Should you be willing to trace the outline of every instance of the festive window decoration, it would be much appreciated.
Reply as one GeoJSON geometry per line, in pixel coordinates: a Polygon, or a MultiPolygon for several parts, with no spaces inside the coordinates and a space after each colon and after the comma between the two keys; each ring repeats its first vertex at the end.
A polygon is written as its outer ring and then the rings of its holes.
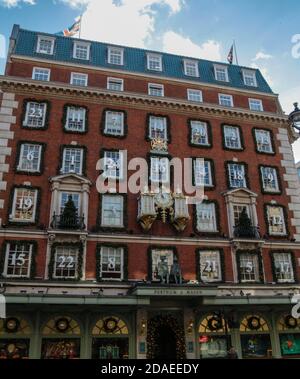
{"type": "Polygon", "coordinates": [[[205,283],[216,282],[222,282],[224,278],[224,254],[223,250],[219,249],[215,249],[197,249],[196,251],[197,263],[196,261],[197,267],[197,274],[198,280],[205,283]]]}
{"type": "Polygon", "coordinates": [[[100,281],[106,280],[107,281],[120,281],[128,279],[128,251],[127,246],[122,245],[108,244],[98,244],[96,250],[96,270],[97,280],[100,281]]]}
{"type": "Polygon", "coordinates": [[[176,359],[186,359],[186,351],[185,342],[184,329],[181,321],[170,315],[159,315],[154,317],[148,321],[147,336],[147,359],[153,359],[158,358],[161,354],[159,343],[159,335],[161,328],[167,328],[174,333],[175,342],[176,344],[175,349],[176,359]]]}
{"type": "Polygon", "coordinates": [[[220,232],[219,217],[219,209],[217,201],[211,201],[205,200],[200,203],[194,205],[194,229],[198,234],[214,233],[218,234],[220,232]]]}
{"type": "Polygon", "coordinates": [[[23,128],[30,129],[39,129],[39,130],[47,128],[49,124],[49,120],[50,104],[48,101],[44,100],[42,101],[34,99],[26,99],[23,103],[23,111],[21,124],[23,128]]]}
{"type": "Polygon", "coordinates": [[[240,282],[249,282],[260,283],[264,281],[262,262],[260,251],[255,250],[251,251],[239,250],[236,253],[238,276],[240,282]]]}
{"type": "Polygon", "coordinates": [[[166,142],[169,143],[171,142],[170,127],[170,120],[168,116],[157,114],[148,114],[146,120],[146,140],[149,141],[153,141],[154,139],[158,139],[166,142]]]}
{"type": "Polygon", "coordinates": [[[7,333],[16,333],[18,330],[20,326],[20,322],[17,318],[13,317],[9,317],[11,318],[7,318],[4,323],[4,329],[5,329],[7,333]]]}
{"type": "Polygon", "coordinates": [[[250,185],[248,183],[247,164],[242,162],[236,163],[238,162],[225,162],[225,164],[227,175],[228,186],[230,189],[237,188],[246,188],[250,185]]]}
{"type": "Polygon", "coordinates": [[[21,338],[15,339],[10,338],[6,339],[0,339],[0,361],[3,359],[8,360],[12,360],[29,359],[29,357],[30,339],[25,339],[21,338]]]}
{"type": "MultiPolygon", "coordinates": [[[[199,334],[214,333],[225,333],[225,322],[224,318],[218,315],[211,314],[204,317],[201,321],[198,330],[199,334]]],[[[227,328],[228,332],[230,332],[230,329],[228,325],[227,328]]]]}
{"type": "Polygon", "coordinates": [[[275,155],[275,147],[274,143],[273,134],[271,130],[265,129],[259,128],[261,129],[253,128],[252,131],[253,136],[256,149],[256,152],[262,154],[275,155]]]}
{"type": "Polygon", "coordinates": [[[59,170],[59,174],[63,174],[72,173],[80,175],[85,175],[86,167],[86,147],[84,146],[62,145],[61,148],[60,166],[59,170]]]}
{"type": "Polygon", "coordinates": [[[53,243],[51,250],[51,256],[49,266],[49,279],[72,281],[73,280],[80,280],[82,276],[83,249],[82,243],[53,243]]]}
{"type": "Polygon", "coordinates": [[[154,183],[163,184],[171,183],[170,182],[170,164],[169,159],[168,157],[164,157],[151,155],[150,158],[150,171],[149,180],[154,183]]]}
{"type": "Polygon", "coordinates": [[[59,315],[48,320],[42,329],[42,335],[45,336],[54,336],[58,334],[63,333],[70,336],[79,336],[81,333],[81,329],[79,324],[76,320],[71,318],[70,316],[60,315],[59,315]]]}
{"type": "Polygon", "coordinates": [[[277,324],[277,328],[279,332],[284,332],[288,331],[291,332],[295,332],[299,333],[300,331],[300,319],[297,319],[292,316],[293,315],[287,314],[283,314],[279,319],[277,324]]]}
{"type": "Polygon", "coordinates": [[[41,359],[65,359],[63,360],[70,359],[80,359],[80,338],[42,338],[41,359]]]}
{"type": "Polygon", "coordinates": [[[45,144],[27,141],[19,141],[18,144],[16,162],[16,172],[19,173],[29,175],[42,175],[43,168],[45,144]]]}
{"type": "MultiPolygon", "coordinates": [[[[19,338],[24,337],[31,334],[32,333],[32,329],[30,325],[27,320],[19,317],[9,316],[5,319],[0,319],[0,334],[1,338],[0,341],[2,342],[3,335],[7,334],[8,333],[13,334],[19,338]]],[[[1,348],[0,351],[1,353],[1,348]]]]}
{"type": "Polygon", "coordinates": [[[119,317],[115,316],[108,316],[98,320],[92,330],[92,335],[95,336],[100,336],[109,334],[110,335],[123,335],[127,336],[129,334],[129,330],[127,325],[125,321],[119,317]]]}
{"type": "Polygon", "coordinates": [[[105,159],[104,160],[104,165],[103,176],[106,178],[114,179],[119,180],[123,180],[124,174],[124,166],[123,155],[122,151],[114,149],[107,150],[103,149],[102,149],[100,153],[101,158],[105,159]]]}
{"type": "Polygon", "coordinates": [[[207,121],[198,120],[194,120],[190,119],[188,122],[189,126],[189,141],[190,145],[195,147],[210,148],[212,147],[212,139],[211,126],[209,122],[207,121]]]}
{"type": "Polygon", "coordinates": [[[265,217],[268,233],[270,236],[275,237],[287,237],[288,235],[288,230],[287,217],[285,207],[280,205],[274,204],[265,204],[265,217]]]}
{"type": "Polygon", "coordinates": [[[63,333],[65,333],[70,327],[70,323],[68,319],[66,318],[60,318],[56,320],[55,324],[55,328],[56,328],[58,332],[63,333]]]}
{"type": "Polygon", "coordinates": [[[123,195],[111,194],[111,195],[107,194],[101,196],[101,221],[100,226],[103,228],[120,229],[124,229],[125,224],[124,223],[124,217],[126,212],[125,205],[125,198],[123,195]]]}
{"type": "Polygon", "coordinates": [[[112,333],[117,329],[118,325],[118,320],[116,318],[112,317],[111,317],[104,320],[104,328],[107,332],[108,333],[112,333]]]}
{"type": "Polygon", "coordinates": [[[242,130],[239,125],[234,125],[222,124],[223,140],[223,146],[224,150],[237,150],[239,151],[244,150],[244,144],[242,130]]]}
{"type": "Polygon", "coordinates": [[[272,265],[273,279],[278,283],[295,283],[296,264],[294,254],[292,251],[280,250],[275,250],[270,252],[272,265]]]}
{"type": "Polygon", "coordinates": [[[198,187],[204,186],[206,190],[210,189],[213,189],[215,185],[214,164],[213,160],[209,159],[195,158],[193,158],[193,185],[197,186],[198,187]]]}
{"type": "Polygon", "coordinates": [[[242,319],[241,323],[240,324],[240,332],[243,333],[250,333],[254,331],[265,332],[269,332],[269,327],[267,321],[262,316],[255,314],[251,315],[248,315],[242,319]]]}
{"type": "Polygon", "coordinates": [[[106,109],[103,111],[102,120],[101,131],[103,135],[119,138],[125,138],[127,134],[128,127],[127,126],[127,116],[126,112],[121,110],[106,109]]]}
{"type": "Polygon", "coordinates": [[[266,166],[260,165],[259,168],[260,178],[262,193],[282,194],[281,193],[281,188],[279,172],[278,168],[273,166],[266,166]]]}
{"type": "Polygon", "coordinates": [[[73,104],[66,104],[64,105],[62,122],[63,128],[66,133],[78,134],[82,134],[87,133],[88,129],[88,117],[89,111],[87,107],[73,104]]]}
{"type": "Polygon", "coordinates": [[[20,225],[31,224],[31,225],[37,223],[38,217],[38,206],[40,199],[40,189],[38,188],[26,186],[14,186],[11,191],[11,204],[9,212],[9,223],[18,224],[20,225]]]}

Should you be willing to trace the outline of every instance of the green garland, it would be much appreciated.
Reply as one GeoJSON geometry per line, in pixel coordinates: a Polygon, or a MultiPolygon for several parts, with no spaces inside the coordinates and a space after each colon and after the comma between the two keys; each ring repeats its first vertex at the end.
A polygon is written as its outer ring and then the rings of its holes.
{"type": "Polygon", "coordinates": [[[243,165],[245,170],[245,177],[247,189],[250,189],[250,186],[248,172],[248,165],[247,163],[238,161],[239,162],[231,161],[225,161],[225,168],[227,184],[228,189],[239,189],[235,187],[231,187],[230,183],[229,170],[229,164],[234,164],[243,165]]]}
{"type": "Polygon", "coordinates": [[[107,108],[103,110],[101,122],[100,127],[100,131],[103,136],[113,138],[120,139],[124,139],[126,138],[128,133],[128,129],[127,112],[123,110],[120,110],[107,108]],[[106,113],[109,111],[114,112],[123,113],[123,123],[124,121],[123,130],[123,134],[121,135],[117,135],[105,133],[106,117],[106,113]]]}
{"type": "Polygon", "coordinates": [[[225,267],[224,250],[218,247],[214,248],[215,247],[211,247],[207,248],[200,248],[196,249],[196,273],[196,277],[199,282],[208,284],[221,283],[225,282],[225,267]],[[201,277],[201,272],[200,261],[201,253],[204,252],[209,251],[217,251],[219,252],[220,260],[221,274],[221,278],[219,281],[209,282],[204,282],[201,277]]]}
{"type": "Polygon", "coordinates": [[[60,152],[59,165],[57,169],[57,175],[63,175],[61,171],[62,169],[63,161],[63,157],[64,149],[66,148],[81,149],[83,150],[82,159],[82,176],[86,176],[86,169],[87,151],[87,147],[83,145],[61,145],[60,148],[60,152]]]}
{"type": "Polygon", "coordinates": [[[57,281],[71,281],[73,282],[80,281],[82,277],[83,254],[83,245],[81,242],[71,243],[65,242],[67,243],[53,243],[51,247],[51,253],[50,260],[48,268],[49,279],[57,281]],[[53,278],[54,271],[55,259],[56,247],[62,247],[60,246],[78,248],[79,250],[77,260],[78,258],[77,265],[77,277],[75,278],[53,278]]]}
{"type": "Polygon", "coordinates": [[[219,204],[217,200],[203,200],[202,203],[207,204],[213,203],[215,206],[215,212],[216,222],[217,232],[204,232],[198,231],[197,226],[197,207],[195,203],[193,206],[193,227],[194,233],[200,236],[207,237],[216,236],[220,236],[221,234],[220,215],[220,211],[219,204]]]}
{"type": "Polygon", "coordinates": [[[148,321],[147,336],[147,358],[152,359],[157,358],[157,355],[159,347],[157,344],[158,335],[158,331],[160,327],[168,327],[173,330],[174,334],[176,338],[176,359],[186,359],[185,336],[183,326],[181,327],[179,322],[171,315],[158,315],[148,321]]]}
{"type": "Polygon", "coordinates": [[[15,169],[16,174],[19,174],[31,176],[40,176],[43,174],[44,168],[44,159],[45,151],[47,144],[42,142],[22,140],[23,141],[18,141],[17,148],[17,152],[16,157],[14,171],[15,169]],[[18,169],[21,151],[21,146],[24,144],[38,145],[42,147],[41,150],[41,155],[39,171],[35,172],[32,172],[18,169]]]}
{"type": "Polygon", "coordinates": [[[257,256],[258,258],[259,277],[258,280],[254,282],[249,282],[252,284],[264,283],[264,277],[261,252],[260,250],[237,250],[236,253],[237,268],[238,274],[238,279],[240,283],[246,283],[246,281],[242,281],[241,276],[240,256],[243,254],[252,254],[257,256]]]}
{"type": "Polygon", "coordinates": [[[259,176],[261,188],[261,193],[269,195],[281,195],[282,193],[281,176],[280,178],[279,170],[277,166],[265,165],[259,165],[258,168],[259,172],[259,176]],[[261,172],[261,168],[271,168],[276,170],[277,179],[278,185],[278,191],[267,191],[264,189],[262,173],[261,172]]]}
{"type": "Polygon", "coordinates": [[[279,204],[265,203],[264,206],[264,214],[266,229],[266,235],[271,239],[286,239],[288,238],[290,234],[289,229],[288,217],[287,212],[285,206],[279,204]],[[278,207],[283,209],[283,215],[286,231],[287,232],[283,235],[274,235],[269,233],[269,223],[267,211],[268,206],[273,207],[278,207]]]}
{"type": "MultiPolygon", "coordinates": [[[[278,279],[276,273],[275,261],[274,254],[279,253],[281,253],[290,254],[291,258],[292,268],[294,276],[294,280],[291,282],[289,281],[288,283],[298,283],[297,276],[297,268],[295,256],[294,252],[291,250],[273,250],[269,252],[271,261],[271,267],[273,276],[273,280],[277,283],[278,283],[278,279]]],[[[286,284],[286,283],[280,282],[280,284],[286,284]]]]}
{"type": "MultiPolygon", "coordinates": [[[[123,250],[123,281],[128,281],[128,249],[127,245],[114,244],[104,243],[106,244],[100,243],[99,242],[96,246],[96,278],[98,282],[102,282],[103,280],[101,276],[101,248],[103,247],[122,248],[123,250]]],[[[109,280],[105,280],[105,282],[109,282],[109,280]]]]}
{"type": "Polygon", "coordinates": [[[20,122],[21,128],[25,129],[38,130],[44,130],[48,129],[49,125],[49,118],[51,107],[51,105],[49,101],[45,100],[39,100],[37,99],[32,98],[28,99],[25,99],[23,102],[23,107],[20,122]],[[39,128],[28,126],[24,126],[23,123],[25,121],[27,106],[28,102],[29,104],[30,102],[41,103],[39,104],[46,103],[46,109],[45,122],[43,127],[39,127],[39,128]]]}
{"type": "Polygon", "coordinates": [[[170,130],[171,128],[171,124],[169,116],[165,115],[149,113],[146,118],[146,134],[145,138],[147,142],[150,142],[151,140],[149,136],[150,136],[150,117],[157,117],[164,118],[166,119],[167,129],[167,141],[169,145],[171,142],[171,134],[170,130]]]}
{"type": "Polygon", "coordinates": [[[213,147],[213,143],[212,132],[211,124],[208,120],[198,119],[188,119],[188,142],[189,146],[199,148],[206,149],[210,149],[213,147]],[[192,125],[191,125],[193,121],[203,122],[207,124],[207,131],[208,141],[208,145],[206,145],[196,144],[192,143],[192,125]]]}
{"type": "Polygon", "coordinates": [[[9,244],[15,244],[19,246],[26,244],[28,244],[32,245],[32,251],[31,260],[30,273],[28,278],[21,277],[19,278],[15,278],[12,280],[20,280],[24,281],[28,280],[32,280],[35,278],[36,272],[36,258],[38,249],[38,245],[37,241],[33,240],[4,240],[2,244],[0,260],[0,278],[7,280],[10,280],[10,278],[6,278],[3,274],[5,262],[7,246],[9,244]]]}

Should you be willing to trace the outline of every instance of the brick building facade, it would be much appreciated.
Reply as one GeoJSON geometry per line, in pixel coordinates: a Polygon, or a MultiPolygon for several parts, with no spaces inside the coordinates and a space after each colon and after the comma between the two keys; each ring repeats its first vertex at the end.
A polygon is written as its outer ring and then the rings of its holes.
{"type": "Polygon", "coordinates": [[[291,145],[296,137],[275,95],[258,70],[231,65],[27,31],[13,26],[5,75],[0,78],[1,99],[0,120],[0,242],[2,247],[0,258],[1,289],[7,300],[7,320],[0,320],[0,357],[137,358],[153,357],[222,358],[232,344],[241,357],[284,358],[300,356],[300,322],[291,316],[293,296],[299,294],[300,262],[300,207],[298,180],[291,145]],[[172,158],[193,158],[193,181],[196,186],[205,185],[204,202],[187,206],[184,193],[178,193],[171,182],[172,193],[161,197],[143,189],[140,194],[99,193],[96,186],[100,173],[97,161],[105,157],[106,172],[120,184],[125,181],[124,150],[129,161],[140,156],[149,162],[149,180],[161,186],[169,181],[168,161],[172,158]],[[204,168],[196,163],[197,158],[205,158],[204,168]],[[242,225],[242,213],[248,226],[242,225]]]}

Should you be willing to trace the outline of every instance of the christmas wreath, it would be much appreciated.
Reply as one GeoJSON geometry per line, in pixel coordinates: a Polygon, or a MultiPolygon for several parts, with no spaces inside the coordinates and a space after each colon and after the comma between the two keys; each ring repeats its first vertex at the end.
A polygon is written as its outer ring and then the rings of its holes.
{"type": "Polygon", "coordinates": [[[222,322],[222,318],[217,316],[212,316],[208,321],[208,326],[209,330],[214,331],[221,329],[222,329],[223,325],[222,322]]]}
{"type": "Polygon", "coordinates": [[[68,319],[66,318],[60,318],[56,320],[55,325],[56,329],[61,333],[65,333],[70,327],[70,323],[68,319]]]}
{"type": "Polygon", "coordinates": [[[291,315],[287,315],[285,318],[285,321],[284,321],[287,328],[291,329],[295,329],[298,326],[297,319],[296,319],[292,316],[291,315]]]}
{"type": "Polygon", "coordinates": [[[106,319],[105,319],[104,323],[104,327],[105,331],[109,333],[113,333],[116,330],[118,322],[115,318],[111,317],[106,319]]]}
{"type": "Polygon", "coordinates": [[[9,333],[16,333],[18,330],[20,326],[20,321],[16,318],[8,318],[5,322],[5,326],[4,324],[5,330],[9,333]]]}
{"type": "Polygon", "coordinates": [[[249,318],[248,317],[247,324],[248,328],[252,330],[258,330],[261,326],[260,319],[258,317],[254,316],[249,318]]]}

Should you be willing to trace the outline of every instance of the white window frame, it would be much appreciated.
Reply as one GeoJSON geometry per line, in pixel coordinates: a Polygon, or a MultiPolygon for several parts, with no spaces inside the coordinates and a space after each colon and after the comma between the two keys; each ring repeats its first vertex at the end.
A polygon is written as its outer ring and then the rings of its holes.
{"type": "Polygon", "coordinates": [[[53,55],[54,50],[55,38],[53,37],[40,35],[38,36],[37,47],[36,52],[40,54],[51,55],[53,55]],[[41,40],[43,40],[47,41],[51,43],[51,48],[49,53],[45,51],[41,51],[41,40]]]}
{"type": "MultiPolygon", "coordinates": [[[[295,276],[292,258],[292,254],[291,253],[282,251],[283,252],[274,252],[273,255],[273,260],[275,275],[277,283],[293,283],[295,280],[295,276]],[[287,268],[289,265],[289,270],[287,270],[290,274],[291,278],[288,279],[284,278],[279,278],[277,275],[278,263],[281,269],[285,267],[287,268]],[[284,265],[284,263],[288,263],[288,266],[284,265]],[[279,262],[276,262],[276,257],[278,261],[279,259],[279,262]],[[281,263],[283,263],[283,264],[282,266],[281,263]]],[[[286,273],[281,271],[280,275],[285,275],[286,273]]]]}
{"type": "Polygon", "coordinates": [[[37,189],[33,188],[21,187],[17,187],[19,188],[14,188],[13,199],[12,206],[12,210],[10,215],[9,218],[10,221],[20,223],[27,224],[25,223],[30,223],[30,224],[35,222],[36,214],[38,191],[37,189]],[[32,191],[34,192],[33,203],[32,207],[33,207],[32,215],[31,219],[21,220],[23,219],[16,218],[16,214],[17,196],[17,192],[20,190],[25,190],[32,191]]]}
{"type": "Polygon", "coordinates": [[[159,279],[155,277],[155,267],[156,269],[161,256],[164,256],[168,259],[166,259],[168,266],[168,272],[170,273],[171,266],[173,265],[175,255],[173,250],[171,249],[151,249],[151,259],[152,277],[152,281],[158,280],[159,279]]]}
{"type": "Polygon", "coordinates": [[[37,67],[33,67],[32,75],[32,79],[34,80],[41,81],[50,81],[51,71],[49,68],[37,67]],[[47,79],[45,80],[37,79],[35,78],[36,72],[37,70],[41,70],[45,71],[45,74],[47,71],[47,79]]]}
{"type": "Polygon", "coordinates": [[[220,251],[218,250],[200,250],[199,253],[199,261],[200,277],[202,282],[206,283],[217,282],[221,282],[222,280],[222,269],[221,264],[222,266],[220,251]],[[217,276],[212,278],[210,278],[203,276],[203,273],[205,269],[209,273],[217,272],[217,276]],[[209,256],[210,255],[213,257],[209,258],[209,256]],[[215,262],[214,264],[212,263],[215,262]]]}
{"type": "MultiPolygon", "coordinates": [[[[105,121],[104,134],[108,135],[117,136],[124,136],[125,119],[125,115],[124,112],[110,110],[106,110],[108,111],[105,111],[105,121]],[[117,114],[119,117],[121,114],[121,132],[109,132],[108,129],[108,116],[111,114],[117,114]]],[[[110,127],[111,129],[111,126],[110,127]]]]}
{"type": "MultiPolygon", "coordinates": [[[[102,246],[100,250],[100,263],[99,268],[101,280],[106,281],[123,281],[124,279],[124,248],[120,247],[114,247],[102,246]],[[120,252],[120,262],[121,260],[120,269],[120,278],[103,277],[103,272],[108,273],[110,272],[108,271],[103,271],[102,269],[103,255],[103,249],[115,250],[114,251],[114,253],[119,252],[120,252]]],[[[119,272],[118,270],[117,273],[119,272]]]]}
{"type": "Polygon", "coordinates": [[[245,252],[246,253],[241,253],[239,261],[240,263],[240,267],[238,267],[240,279],[242,283],[253,282],[259,282],[260,280],[260,271],[259,273],[260,265],[260,259],[258,255],[245,252]],[[250,276],[252,270],[254,275],[254,279],[248,279],[242,278],[242,268],[246,268],[244,269],[247,270],[247,266],[251,271],[247,272],[250,276]],[[244,256],[247,258],[244,258],[242,263],[242,256],[244,256]],[[250,260],[249,256],[250,258],[251,256],[251,262],[250,260]],[[244,262],[246,263],[244,266],[244,262]],[[247,261],[248,258],[248,263],[247,261]],[[255,265],[256,262],[256,267],[255,265]]]}
{"type": "MultiPolygon", "coordinates": [[[[37,143],[23,142],[20,147],[19,160],[17,168],[18,171],[30,172],[31,173],[39,173],[41,170],[41,162],[42,148],[43,146],[37,143]],[[29,146],[39,147],[38,155],[37,168],[38,169],[27,169],[20,167],[22,166],[22,162],[24,158],[23,156],[24,154],[24,150],[26,145],[29,146]]],[[[30,153],[27,153],[27,157],[29,154],[30,153]]]]}
{"type": "Polygon", "coordinates": [[[261,129],[255,129],[255,137],[256,145],[258,152],[268,154],[273,154],[274,152],[272,141],[271,132],[267,130],[261,129]],[[266,143],[264,144],[260,143],[258,137],[259,133],[264,134],[262,135],[267,136],[268,141],[267,145],[266,143]],[[259,146],[266,146],[268,145],[270,149],[269,151],[264,150],[259,146]]]}
{"type": "Polygon", "coordinates": [[[236,202],[231,204],[232,208],[233,226],[236,227],[238,226],[238,222],[243,209],[247,210],[246,211],[247,216],[250,218],[251,222],[252,225],[253,223],[253,221],[250,212],[250,204],[238,203],[237,204],[236,202]],[[235,214],[238,214],[238,218],[234,217],[237,215],[235,214]]]}
{"type": "Polygon", "coordinates": [[[148,95],[154,97],[164,97],[164,85],[155,83],[148,83],[148,95]],[[159,91],[159,90],[161,91],[161,95],[156,95],[152,93],[151,94],[151,90],[154,88],[159,91]]]}
{"type": "MultiPolygon", "coordinates": [[[[124,160],[123,162],[124,157],[123,156],[123,152],[121,151],[106,150],[105,152],[104,150],[104,167],[108,166],[107,165],[107,158],[108,160],[107,154],[110,153],[118,153],[119,155],[119,167],[117,167],[119,170],[119,175],[105,175],[105,178],[119,180],[123,180],[124,176],[123,167],[124,160]]],[[[113,168],[112,167],[107,170],[104,170],[103,174],[105,174],[108,172],[106,171],[112,172],[113,168]]],[[[109,157],[109,159],[113,159],[111,158],[109,157]]],[[[115,163],[114,164],[115,166],[115,163]]],[[[116,170],[115,171],[116,173],[116,170]]]]}
{"type": "MultiPolygon", "coordinates": [[[[3,272],[3,276],[6,278],[28,278],[30,277],[32,261],[33,245],[34,244],[29,244],[28,259],[28,263],[27,274],[25,275],[8,274],[8,260],[10,252],[11,244],[12,243],[7,243],[6,245],[5,258],[3,272]]],[[[20,253],[18,258],[16,258],[16,260],[20,259],[20,255],[24,255],[24,253],[20,253]]],[[[24,245],[28,243],[24,241],[24,245]]],[[[21,257],[21,259],[24,259],[24,257],[21,257]]]]}
{"type": "Polygon", "coordinates": [[[195,186],[198,187],[204,186],[205,187],[212,187],[214,186],[213,182],[212,173],[212,162],[209,160],[195,159],[193,163],[194,177],[195,186]],[[208,174],[209,184],[205,183],[206,172],[206,168],[208,168],[208,174]],[[204,168],[204,172],[197,173],[196,171],[200,169],[200,168],[204,168]],[[200,183],[197,179],[198,177],[198,180],[200,175],[201,177],[200,183]],[[202,162],[204,163],[202,166],[202,162]]]}
{"type": "Polygon", "coordinates": [[[162,70],[162,55],[153,53],[148,53],[147,56],[147,69],[153,71],[161,72],[162,70]],[[159,61],[159,63],[158,68],[151,68],[151,59],[155,59],[159,61]]]}
{"type": "Polygon", "coordinates": [[[249,105],[249,109],[253,111],[262,112],[264,111],[263,107],[263,103],[261,99],[248,98],[250,99],[248,99],[249,105]],[[255,101],[258,105],[259,103],[259,109],[255,109],[253,108],[253,104],[255,101]]]}
{"type": "Polygon", "coordinates": [[[242,149],[241,136],[241,132],[239,127],[227,124],[225,125],[223,125],[224,141],[225,145],[226,148],[234,150],[240,150],[242,149]],[[228,144],[229,140],[232,140],[233,136],[227,134],[230,134],[233,130],[238,132],[233,134],[235,134],[234,139],[237,134],[237,146],[229,145],[228,144]]]}
{"type": "Polygon", "coordinates": [[[185,58],[183,62],[184,64],[184,73],[186,76],[193,77],[199,77],[199,72],[198,61],[196,60],[186,59],[185,58]],[[195,75],[190,74],[188,71],[188,65],[194,65],[195,73],[195,75]]]}
{"type": "Polygon", "coordinates": [[[72,200],[77,210],[77,215],[79,218],[82,214],[81,210],[82,206],[82,195],[80,192],[76,192],[72,191],[63,190],[59,192],[59,214],[61,215],[63,211],[64,208],[63,203],[63,195],[70,196],[72,196],[72,200]],[[73,200],[75,196],[78,196],[78,205],[77,207],[77,202],[73,200]]]}
{"type": "Polygon", "coordinates": [[[246,171],[246,169],[245,164],[243,164],[236,162],[238,163],[228,163],[228,170],[229,180],[230,188],[247,188],[246,171]],[[244,186],[240,187],[241,186],[233,186],[232,184],[231,171],[231,166],[238,166],[242,167],[242,171],[238,171],[243,173],[243,179],[233,179],[236,180],[243,180],[244,186]]]}
{"type": "Polygon", "coordinates": [[[79,249],[75,249],[67,245],[65,246],[57,246],[54,253],[53,268],[53,276],[52,274],[53,279],[77,279],[78,277],[78,267],[79,253],[80,255],[79,249]],[[59,253],[60,254],[66,254],[65,249],[73,250],[76,250],[76,261],[73,263],[75,264],[74,271],[74,276],[60,276],[56,275],[57,266],[58,261],[57,261],[59,253]],[[60,253],[56,250],[58,249],[62,249],[64,250],[60,253]]]}
{"type": "Polygon", "coordinates": [[[251,87],[257,87],[257,83],[256,72],[255,70],[245,69],[242,70],[243,78],[244,85],[251,87]],[[246,76],[251,76],[253,80],[254,84],[252,85],[247,84],[246,81],[246,76]]]}
{"type": "Polygon", "coordinates": [[[76,59],[80,60],[87,61],[90,59],[90,50],[91,44],[87,42],[78,41],[74,41],[73,48],[73,58],[76,59]],[[82,46],[86,48],[87,50],[87,54],[86,58],[83,58],[76,55],[77,51],[77,48],[80,46],[82,46]]]}
{"type": "MultiPolygon", "coordinates": [[[[73,173],[78,175],[82,175],[83,173],[83,162],[84,150],[75,146],[67,146],[69,147],[64,147],[63,151],[62,164],[61,168],[61,172],[65,174],[68,173],[73,173]],[[65,169],[66,163],[65,161],[66,157],[66,153],[67,149],[74,150],[80,150],[80,172],[76,174],[75,167],[74,165],[74,171],[70,171],[66,172],[65,169]]],[[[75,163],[74,164],[75,166],[75,163]]]]}
{"type": "Polygon", "coordinates": [[[101,227],[118,228],[123,228],[124,226],[124,197],[121,195],[115,195],[107,194],[103,194],[101,200],[101,227]],[[120,220],[120,224],[110,223],[112,224],[106,223],[104,223],[104,212],[108,210],[106,209],[105,208],[105,200],[107,200],[108,199],[117,199],[121,201],[119,202],[120,208],[120,215],[121,213],[120,220]]]}
{"type": "Polygon", "coordinates": [[[214,73],[215,79],[216,81],[225,82],[229,82],[229,80],[228,67],[224,65],[219,65],[215,64],[214,67],[214,73]],[[225,79],[225,80],[218,78],[218,74],[217,72],[218,70],[222,70],[223,71],[224,69],[225,79]]]}
{"type": "Polygon", "coordinates": [[[167,157],[151,156],[150,159],[150,181],[154,183],[156,183],[165,184],[170,182],[170,162],[168,158],[167,157]],[[159,164],[159,171],[153,169],[153,161],[158,159],[160,163],[156,163],[156,165],[159,164]],[[162,174],[160,168],[162,164],[166,168],[166,172],[162,174]],[[154,171],[155,173],[155,178],[154,175],[154,171]],[[158,177],[159,175],[159,179],[157,179],[158,177]]]}
{"type": "MultiPolygon", "coordinates": [[[[287,227],[285,217],[284,210],[282,206],[272,205],[267,205],[267,210],[268,230],[269,235],[274,236],[286,236],[287,234],[287,227]],[[270,208],[276,208],[280,209],[280,213],[281,223],[276,224],[278,225],[282,225],[283,227],[283,232],[275,232],[271,230],[272,226],[270,223],[270,211],[269,213],[270,208]]],[[[274,220],[274,218],[277,216],[272,216],[274,220]]]]}
{"type": "Polygon", "coordinates": [[[164,127],[163,133],[164,135],[163,140],[166,141],[168,140],[168,126],[167,119],[166,117],[162,117],[151,115],[149,118],[149,138],[152,140],[158,137],[152,137],[152,133],[153,129],[155,132],[157,125],[152,123],[154,122],[153,121],[158,119],[163,120],[163,129],[164,127]]]}
{"type": "Polygon", "coordinates": [[[228,94],[219,93],[218,95],[219,101],[219,105],[225,107],[234,107],[233,96],[228,94]],[[228,105],[222,104],[222,97],[226,97],[229,101],[230,99],[230,105],[228,105]]]}
{"type": "Polygon", "coordinates": [[[196,209],[196,228],[198,232],[203,233],[216,233],[218,232],[216,215],[216,204],[213,202],[203,202],[195,205],[196,209]],[[201,220],[208,219],[208,220],[212,220],[213,227],[212,231],[211,229],[204,229],[200,227],[199,222],[199,214],[201,212],[202,216],[206,216],[201,218],[201,220]],[[209,209],[204,210],[200,208],[205,205],[209,209]]]}
{"type": "Polygon", "coordinates": [[[191,120],[190,123],[190,129],[191,127],[190,134],[190,139],[191,137],[190,143],[194,145],[201,146],[211,146],[211,144],[209,140],[209,134],[208,130],[209,126],[207,122],[195,120],[191,120]],[[204,143],[198,143],[193,140],[193,129],[196,128],[201,128],[202,130],[205,129],[205,134],[199,136],[205,138],[206,142],[204,143]]]}
{"type": "Polygon", "coordinates": [[[203,101],[203,94],[202,90],[192,89],[187,89],[187,97],[188,101],[191,101],[197,103],[202,103],[203,101]],[[200,100],[196,100],[196,97],[200,98],[198,99],[200,100]]]}
{"type": "Polygon", "coordinates": [[[124,64],[124,49],[120,47],[109,46],[108,49],[108,63],[114,65],[119,66],[123,66],[124,64]],[[113,50],[118,51],[118,52],[120,55],[120,63],[118,63],[112,62],[112,60],[113,50]]]}
{"type": "Polygon", "coordinates": [[[261,166],[260,168],[261,182],[262,180],[263,190],[266,192],[271,193],[275,193],[280,192],[279,185],[278,177],[276,168],[268,166],[261,166]],[[265,169],[269,169],[269,171],[273,171],[268,174],[269,175],[273,175],[273,179],[275,183],[276,187],[277,188],[267,188],[265,185],[265,180],[264,171],[265,169]]]}
{"type": "Polygon", "coordinates": [[[28,101],[26,104],[26,109],[25,118],[23,122],[23,126],[24,126],[35,129],[44,128],[45,124],[47,109],[47,103],[36,102],[32,101],[28,101]],[[40,126],[36,126],[30,125],[28,124],[30,105],[33,104],[43,105],[44,108],[42,118],[42,125],[40,126]]]}
{"type": "MultiPolygon", "coordinates": [[[[87,112],[86,108],[78,106],[68,106],[67,109],[66,119],[65,128],[67,131],[71,131],[80,133],[84,133],[86,130],[86,112],[87,112]],[[82,129],[75,129],[71,127],[69,127],[69,120],[70,112],[73,110],[78,111],[83,110],[82,129]]],[[[74,121],[75,123],[75,120],[74,121]]]]}
{"type": "Polygon", "coordinates": [[[119,78],[109,77],[107,79],[107,89],[111,91],[124,91],[124,80],[119,78]],[[114,89],[110,88],[110,85],[112,82],[120,84],[121,88],[117,90],[118,89],[114,89]]]}
{"type": "Polygon", "coordinates": [[[71,72],[71,75],[70,84],[73,85],[80,87],[86,87],[88,84],[88,74],[75,72],[71,72]],[[74,84],[73,81],[74,83],[74,77],[75,75],[79,75],[83,77],[82,78],[84,77],[85,81],[85,84],[83,85],[74,84]]]}

